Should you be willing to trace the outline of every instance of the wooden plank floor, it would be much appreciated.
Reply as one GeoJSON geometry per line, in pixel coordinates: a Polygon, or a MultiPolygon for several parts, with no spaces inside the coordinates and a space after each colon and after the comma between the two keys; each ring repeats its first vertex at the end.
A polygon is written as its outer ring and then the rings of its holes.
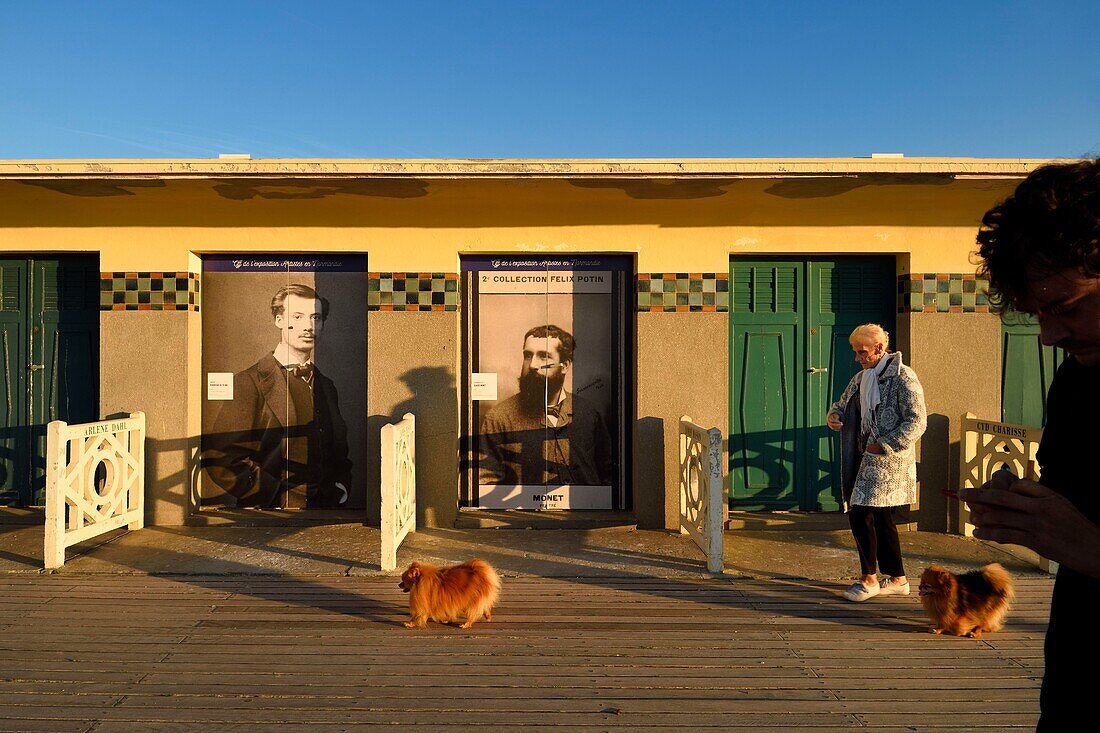
{"type": "Polygon", "coordinates": [[[718,729],[828,731],[867,728],[886,731],[1033,730],[1051,582],[1044,578],[1020,579],[1016,606],[1005,631],[976,640],[931,635],[916,597],[877,599],[859,606],[841,601],[837,586],[794,580],[677,580],[646,578],[504,578],[504,597],[493,621],[468,631],[433,624],[421,631],[402,628],[406,600],[393,578],[329,577],[57,576],[0,575],[0,731],[61,731],[111,733],[146,731],[355,731],[384,724],[443,731],[572,728],[580,730],[718,729]]]}

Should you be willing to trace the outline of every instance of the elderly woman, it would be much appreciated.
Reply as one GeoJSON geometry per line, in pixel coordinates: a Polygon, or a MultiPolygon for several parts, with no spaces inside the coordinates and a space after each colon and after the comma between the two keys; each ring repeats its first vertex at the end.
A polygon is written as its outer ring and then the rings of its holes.
{"type": "Polygon", "coordinates": [[[895,508],[916,502],[915,444],[925,430],[927,421],[922,387],[913,370],[903,364],[900,352],[888,352],[889,336],[878,324],[863,324],[850,333],[849,341],[862,370],[853,377],[838,401],[831,406],[826,419],[829,428],[841,432],[841,472],[843,497],[849,507],[849,519],[859,554],[862,577],[843,594],[847,600],[861,602],[877,595],[909,595],[910,588],[905,574],[894,516],[895,508]],[[879,569],[888,577],[880,584],[877,575],[879,569]]]}

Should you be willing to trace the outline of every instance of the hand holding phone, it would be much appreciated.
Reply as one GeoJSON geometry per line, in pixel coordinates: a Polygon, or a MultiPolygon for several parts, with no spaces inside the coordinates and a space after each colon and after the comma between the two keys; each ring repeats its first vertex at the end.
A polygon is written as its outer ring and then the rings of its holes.
{"type": "MultiPolygon", "coordinates": [[[[1002,467],[993,473],[989,481],[985,482],[979,489],[985,490],[987,489],[994,490],[1009,490],[1014,483],[1020,479],[1008,467],[1002,467]]],[[[949,489],[945,489],[940,492],[945,496],[952,498],[958,498],[958,494],[955,490],[949,489]]]]}
{"type": "Polygon", "coordinates": [[[1002,467],[993,473],[990,479],[982,485],[981,489],[1008,490],[1019,479],[1008,467],[1002,467]]]}

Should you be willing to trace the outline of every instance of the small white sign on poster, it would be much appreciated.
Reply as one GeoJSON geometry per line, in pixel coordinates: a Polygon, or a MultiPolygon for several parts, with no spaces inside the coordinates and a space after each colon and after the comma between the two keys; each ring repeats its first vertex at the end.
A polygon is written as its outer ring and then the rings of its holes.
{"type": "Polygon", "coordinates": [[[603,510],[612,508],[612,486],[561,485],[557,486],[547,485],[480,485],[479,490],[479,508],[493,509],[561,510],[568,509],[603,510]]]}
{"type": "Polygon", "coordinates": [[[498,399],[497,382],[497,373],[472,373],[471,378],[471,397],[473,401],[486,400],[494,401],[498,399]]]}
{"type": "Polygon", "coordinates": [[[233,372],[208,372],[208,388],[207,400],[233,400],[233,372]]]}

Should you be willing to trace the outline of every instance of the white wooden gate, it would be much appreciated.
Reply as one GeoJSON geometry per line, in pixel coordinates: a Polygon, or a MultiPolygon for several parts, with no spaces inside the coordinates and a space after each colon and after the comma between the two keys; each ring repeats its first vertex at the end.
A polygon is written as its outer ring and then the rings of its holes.
{"type": "MultiPolygon", "coordinates": [[[[971,413],[962,415],[960,426],[960,475],[963,488],[978,488],[992,477],[993,473],[1003,467],[1008,468],[1018,477],[1039,481],[1040,470],[1035,456],[1044,430],[1040,428],[980,419],[971,413]]],[[[1056,572],[1057,565],[1027,548],[1015,545],[1001,545],[1009,552],[1035,564],[1046,572],[1056,572]]],[[[974,525],[970,523],[970,510],[964,502],[959,502],[959,531],[966,536],[973,536],[974,525]]]]}
{"type": "Polygon", "coordinates": [[[49,422],[47,435],[46,518],[44,546],[44,564],[47,569],[57,569],[65,564],[65,548],[124,526],[132,530],[142,528],[144,524],[144,445],[146,426],[145,413],[137,412],[126,418],[74,425],[59,421],[49,422]]]}
{"type": "Polygon", "coordinates": [[[723,572],[723,531],[727,510],[722,473],[722,434],[717,428],[705,429],[695,424],[689,416],[683,416],[680,421],[679,436],[680,532],[689,536],[706,555],[708,571],[715,574],[723,572]]]}
{"type": "Polygon", "coordinates": [[[381,430],[381,555],[380,566],[383,571],[395,571],[397,549],[408,533],[415,531],[416,519],[415,460],[415,416],[407,412],[399,423],[386,425],[381,430]]]}

